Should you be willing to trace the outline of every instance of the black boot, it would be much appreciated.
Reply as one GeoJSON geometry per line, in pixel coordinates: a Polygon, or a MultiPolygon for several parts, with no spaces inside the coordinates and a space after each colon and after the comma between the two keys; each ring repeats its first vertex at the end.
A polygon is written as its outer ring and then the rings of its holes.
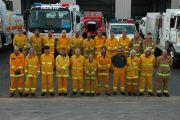
{"type": "Polygon", "coordinates": [[[123,92],[120,93],[124,96],[127,95],[123,92]]]}
{"type": "Polygon", "coordinates": [[[128,96],[131,96],[132,95],[129,91],[128,94],[128,96]]]}
{"type": "Polygon", "coordinates": [[[23,97],[23,93],[19,92],[19,96],[23,97]]]}
{"type": "Polygon", "coordinates": [[[90,96],[90,93],[86,93],[87,96],[90,96]]]}
{"type": "Polygon", "coordinates": [[[24,97],[28,97],[28,95],[30,94],[26,93],[25,92],[24,97]]]}
{"type": "Polygon", "coordinates": [[[51,96],[55,96],[55,94],[54,93],[50,93],[51,96]]]}
{"type": "Polygon", "coordinates": [[[10,93],[9,97],[14,97],[15,93],[10,93]]]}
{"type": "Polygon", "coordinates": [[[107,96],[110,96],[110,93],[106,93],[107,96]]]}
{"type": "Polygon", "coordinates": [[[63,93],[58,93],[58,96],[63,96],[63,93]]]}
{"type": "Polygon", "coordinates": [[[169,93],[163,93],[164,96],[169,97],[169,93]]]}
{"type": "Polygon", "coordinates": [[[91,96],[95,96],[95,94],[93,93],[91,93],[91,96]]]}
{"type": "Polygon", "coordinates": [[[62,94],[65,96],[67,96],[67,93],[62,94]]]}
{"type": "Polygon", "coordinates": [[[72,95],[73,96],[77,94],[77,92],[73,92],[72,95]]]}
{"type": "Polygon", "coordinates": [[[137,96],[137,94],[135,93],[133,93],[133,96],[137,96]]]}
{"type": "Polygon", "coordinates": [[[162,94],[160,93],[155,94],[159,97],[162,97],[162,94]]]}
{"type": "Polygon", "coordinates": [[[113,95],[117,95],[117,92],[113,92],[113,95]]]}
{"type": "Polygon", "coordinates": [[[35,93],[31,93],[31,96],[34,97],[37,95],[35,93]]]}
{"type": "Polygon", "coordinates": [[[84,96],[84,92],[80,92],[81,96],[84,96]]]}
{"type": "Polygon", "coordinates": [[[154,94],[150,92],[147,94],[150,96],[154,96],[154,94]]]}
{"type": "Polygon", "coordinates": [[[144,93],[139,93],[139,96],[144,96],[144,93]]]}
{"type": "Polygon", "coordinates": [[[45,96],[47,94],[44,92],[42,92],[41,96],[45,96]]]}
{"type": "Polygon", "coordinates": [[[96,93],[96,96],[100,96],[100,93],[96,93]]]}

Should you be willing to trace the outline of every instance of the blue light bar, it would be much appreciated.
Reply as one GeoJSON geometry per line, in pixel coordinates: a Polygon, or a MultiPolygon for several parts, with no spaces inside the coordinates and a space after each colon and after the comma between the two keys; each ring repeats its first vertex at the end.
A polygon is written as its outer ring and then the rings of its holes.
{"type": "Polygon", "coordinates": [[[35,7],[42,6],[42,3],[35,2],[33,5],[35,7]]]}

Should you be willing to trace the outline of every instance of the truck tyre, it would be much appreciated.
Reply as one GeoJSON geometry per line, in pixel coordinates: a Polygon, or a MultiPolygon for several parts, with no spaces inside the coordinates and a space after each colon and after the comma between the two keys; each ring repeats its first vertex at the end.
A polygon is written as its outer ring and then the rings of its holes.
{"type": "Polygon", "coordinates": [[[171,55],[173,60],[172,67],[172,68],[176,69],[180,68],[179,62],[180,64],[179,59],[176,55],[174,48],[171,46],[168,50],[169,54],[171,55]]]}

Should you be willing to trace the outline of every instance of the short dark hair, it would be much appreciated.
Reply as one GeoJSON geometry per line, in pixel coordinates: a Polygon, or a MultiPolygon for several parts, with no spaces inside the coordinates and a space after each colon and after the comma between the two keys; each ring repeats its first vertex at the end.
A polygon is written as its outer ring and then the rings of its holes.
{"type": "Polygon", "coordinates": [[[44,49],[45,50],[49,50],[51,48],[49,46],[45,46],[44,49]]]}

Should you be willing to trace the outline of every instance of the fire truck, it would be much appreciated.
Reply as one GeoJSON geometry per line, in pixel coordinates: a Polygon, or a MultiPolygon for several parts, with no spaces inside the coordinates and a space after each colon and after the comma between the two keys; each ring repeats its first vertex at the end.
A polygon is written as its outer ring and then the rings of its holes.
{"type": "Polygon", "coordinates": [[[12,43],[12,39],[15,34],[17,33],[18,29],[23,29],[24,33],[25,31],[24,26],[24,22],[23,15],[21,15],[21,13],[17,11],[17,12],[7,10],[6,7],[5,3],[1,0],[0,1],[0,48],[4,46],[10,45],[12,43]]]}
{"type": "Polygon", "coordinates": [[[52,31],[55,38],[56,39],[58,39],[59,35],[60,35],[62,30],[66,30],[68,35],[71,37],[75,30],[77,30],[81,29],[80,18],[80,17],[79,13],[80,9],[78,5],[60,4],[61,3],[54,4],[50,4],[34,3],[31,9],[30,9],[28,25],[28,37],[29,39],[32,35],[35,29],[38,29],[43,37],[44,36],[49,32],[47,31],[52,31]]]}
{"type": "Polygon", "coordinates": [[[92,36],[95,36],[98,29],[100,29],[105,36],[106,32],[106,31],[104,23],[104,18],[102,12],[89,11],[85,12],[84,12],[82,16],[84,17],[82,18],[84,23],[83,37],[86,37],[88,32],[91,33],[92,36]]]}
{"type": "Polygon", "coordinates": [[[144,22],[144,26],[142,26],[144,30],[144,35],[145,35],[149,32],[153,33],[153,39],[157,44],[157,48],[161,49],[159,50],[167,49],[172,57],[173,59],[173,65],[171,65],[175,68],[179,68],[180,60],[180,9],[167,9],[166,12],[162,13],[148,13],[144,22]]]}

